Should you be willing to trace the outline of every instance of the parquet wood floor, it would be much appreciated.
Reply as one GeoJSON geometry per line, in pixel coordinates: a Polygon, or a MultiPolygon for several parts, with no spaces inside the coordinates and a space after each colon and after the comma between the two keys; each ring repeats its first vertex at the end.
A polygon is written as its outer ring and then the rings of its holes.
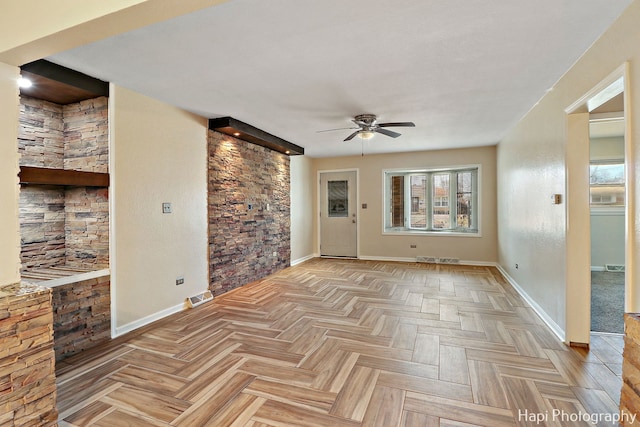
{"type": "MultiPolygon", "coordinates": [[[[525,412],[551,414],[554,408],[569,413],[617,413],[620,389],[621,337],[596,335],[591,351],[570,349],[560,342],[494,268],[326,259],[314,259],[233,291],[195,309],[182,312],[62,362],[57,367],[60,426],[444,426],[496,426],[535,425],[521,415],[525,412]]],[[[549,416],[544,425],[591,425],[556,421],[549,416]]]]}

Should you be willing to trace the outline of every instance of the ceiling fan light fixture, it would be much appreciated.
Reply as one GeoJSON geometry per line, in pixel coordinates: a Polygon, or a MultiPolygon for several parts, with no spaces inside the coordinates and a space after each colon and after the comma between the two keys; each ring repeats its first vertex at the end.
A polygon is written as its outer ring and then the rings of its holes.
{"type": "Polygon", "coordinates": [[[359,137],[364,140],[366,140],[370,139],[374,136],[374,132],[373,131],[363,130],[359,132],[358,133],[359,137]]]}

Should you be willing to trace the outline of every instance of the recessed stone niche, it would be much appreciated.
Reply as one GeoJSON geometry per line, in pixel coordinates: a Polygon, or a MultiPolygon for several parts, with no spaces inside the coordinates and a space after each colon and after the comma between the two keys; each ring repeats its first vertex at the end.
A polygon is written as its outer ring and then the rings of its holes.
{"type": "MultiPolygon", "coordinates": [[[[43,185],[26,185],[21,187],[20,198],[20,220],[22,244],[21,258],[24,271],[45,268],[66,266],[94,270],[108,267],[108,188],[47,186],[43,185]]],[[[21,96],[18,148],[20,155],[20,165],[92,172],[108,172],[108,122],[107,97],[102,97],[64,106],[33,98],[21,96]]]]}
{"type": "MultiPolygon", "coordinates": [[[[54,347],[57,360],[94,346],[110,338],[110,293],[109,258],[109,216],[108,187],[103,187],[21,184],[19,200],[19,216],[21,236],[22,281],[36,283],[52,288],[54,347]]],[[[108,173],[108,97],[101,97],[66,105],[62,105],[21,95],[20,108],[18,149],[20,154],[20,166],[108,173]]]]}

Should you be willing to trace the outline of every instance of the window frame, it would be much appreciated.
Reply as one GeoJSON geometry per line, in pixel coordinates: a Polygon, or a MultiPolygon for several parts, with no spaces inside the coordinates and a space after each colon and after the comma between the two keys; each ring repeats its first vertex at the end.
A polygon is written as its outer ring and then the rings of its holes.
{"type": "Polygon", "coordinates": [[[627,188],[626,177],[626,171],[627,165],[624,159],[616,158],[611,159],[591,159],[589,163],[590,173],[591,174],[591,166],[621,165],[623,169],[623,182],[620,184],[609,183],[605,184],[592,184],[589,181],[589,205],[591,210],[624,210],[627,203],[627,196],[626,192],[627,188]],[[624,195],[624,199],[622,204],[610,203],[593,203],[593,189],[606,188],[606,187],[619,188],[624,195]]]}
{"type": "MultiPolygon", "coordinates": [[[[382,204],[382,235],[424,235],[470,237],[482,237],[481,227],[482,223],[482,165],[478,164],[463,165],[442,167],[409,168],[383,169],[382,174],[383,185],[382,204]],[[475,220],[478,226],[472,231],[463,231],[459,229],[433,229],[432,224],[433,218],[432,211],[434,206],[432,199],[432,190],[433,182],[430,176],[437,173],[450,173],[453,178],[460,172],[468,171],[475,172],[475,192],[472,192],[472,199],[475,206],[475,220]],[[411,204],[411,175],[429,175],[426,186],[426,204],[425,208],[427,213],[426,224],[424,228],[410,227],[411,204]],[[392,215],[391,210],[393,209],[391,196],[392,176],[404,176],[404,200],[405,216],[404,227],[392,227],[390,222],[392,215]],[[408,217],[405,212],[409,212],[408,217]]],[[[449,201],[450,217],[452,221],[456,221],[457,197],[458,190],[457,181],[450,178],[449,191],[449,201]]]]}

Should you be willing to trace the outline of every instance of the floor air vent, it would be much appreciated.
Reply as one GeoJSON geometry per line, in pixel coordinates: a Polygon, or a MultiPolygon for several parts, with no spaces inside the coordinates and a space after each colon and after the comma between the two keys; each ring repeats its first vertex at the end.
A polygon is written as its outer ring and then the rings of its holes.
{"type": "Polygon", "coordinates": [[[623,272],[625,271],[625,267],[624,265],[606,264],[605,265],[605,271],[610,272],[623,272]]]}
{"type": "Polygon", "coordinates": [[[213,299],[213,294],[208,290],[204,292],[191,297],[187,298],[187,302],[190,308],[193,308],[200,305],[213,299]]]}
{"type": "Polygon", "coordinates": [[[457,258],[442,258],[427,256],[419,256],[417,257],[416,258],[416,262],[421,263],[425,263],[446,264],[459,264],[459,259],[457,258]]]}

